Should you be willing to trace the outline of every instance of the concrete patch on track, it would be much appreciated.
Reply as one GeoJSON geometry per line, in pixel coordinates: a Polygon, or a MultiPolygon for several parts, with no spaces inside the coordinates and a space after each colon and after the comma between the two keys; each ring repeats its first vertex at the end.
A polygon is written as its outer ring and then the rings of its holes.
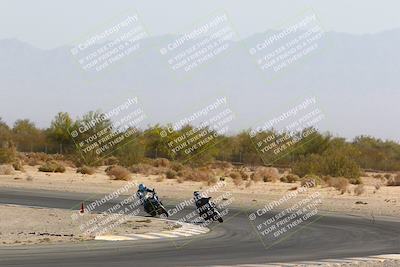
{"type": "MultiPolygon", "coordinates": [[[[114,241],[131,241],[147,239],[158,239],[173,238],[188,237],[207,233],[210,231],[208,228],[192,224],[174,221],[168,220],[164,220],[167,221],[179,225],[180,227],[175,229],[158,232],[151,232],[140,234],[111,235],[100,235],[95,237],[95,240],[114,241]]],[[[158,219],[163,220],[165,219],[158,219]]]]}
{"type": "Polygon", "coordinates": [[[277,263],[255,264],[226,265],[214,265],[209,267],[226,267],[230,266],[241,267],[318,267],[331,267],[335,266],[358,267],[396,267],[400,266],[400,254],[385,254],[387,255],[382,255],[366,257],[358,257],[339,259],[329,259],[313,261],[307,261],[284,263],[277,263]]]}

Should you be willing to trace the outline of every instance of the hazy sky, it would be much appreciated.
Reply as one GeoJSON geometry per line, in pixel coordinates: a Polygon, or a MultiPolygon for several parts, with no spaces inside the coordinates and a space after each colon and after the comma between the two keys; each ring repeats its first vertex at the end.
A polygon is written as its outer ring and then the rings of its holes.
{"type": "Polygon", "coordinates": [[[400,27],[400,0],[394,0],[277,0],[273,1],[269,0],[203,0],[199,1],[181,0],[156,1],[152,0],[108,0],[86,0],[82,1],[74,0],[63,1],[51,0],[0,0],[0,39],[11,38],[16,38],[42,48],[51,48],[72,43],[79,36],[114,17],[130,9],[136,9],[141,17],[142,21],[152,35],[158,35],[170,33],[177,33],[198,19],[203,18],[214,11],[222,8],[226,10],[241,37],[245,37],[251,34],[269,29],[309,7],[313,8],[320,17],[327,30],[360,34],[377,32],[400,27]]]}

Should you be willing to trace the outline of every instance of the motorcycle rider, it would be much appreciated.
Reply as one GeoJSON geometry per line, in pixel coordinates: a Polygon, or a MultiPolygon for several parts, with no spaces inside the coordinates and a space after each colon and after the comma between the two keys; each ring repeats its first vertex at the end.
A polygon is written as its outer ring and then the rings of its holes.
{"type": "Polygon", "coordinates": [[[148,192],[155,194],[155,189],[152,189],[147,187],[143,184],[139,184],[138,188],[137,193],[136,193],[139,198],[139,199],[143,201],[144,199],[144,198],[148,192]]]}
{"type": "Polygon", "coordinates": [[[207,211],[208,208],[213,206],[212,202],[210,201],[211,197],[203,197],[201,193],[198,191],[194,191],[194,196],[195,204],[200,215],[207,211]]]}

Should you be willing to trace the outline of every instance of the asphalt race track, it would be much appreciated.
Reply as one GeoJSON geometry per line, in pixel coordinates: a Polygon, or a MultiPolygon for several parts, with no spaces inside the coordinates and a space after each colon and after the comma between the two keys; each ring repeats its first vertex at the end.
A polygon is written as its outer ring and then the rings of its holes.
{"type": "MultiPolygon", "coordinates": [[[[210,233],[189,238],[175,239],[112,242],[98,241],[85,242],[73,244],[39,245],[0,248],[0,266],[125,266],[201,266],[220,265],[257,264],[271,262],[283,262],[324,259],[328,258],[361,257],[382,254],[398,253],[400,249],[400,223],[395,221],[347,216],[324,216],[286,238],[280,240],[274,244],[270,243],[263,244],[248,220],[248,212],[244,210],[229,210],[229,215],[223,224],[212,223],[210,233]]],[[[71,207],[78,209],[81,201],[88,198],[89,194],[67,193],[58,193],[49,191],[0,189],[0,203],[71,209],[71,207]]],[[[171,200],[164,200],[164,204],[169,208],[175,203],[171,200]]],[[[188,208],[185,212],[192,212],[188,208]]]]}

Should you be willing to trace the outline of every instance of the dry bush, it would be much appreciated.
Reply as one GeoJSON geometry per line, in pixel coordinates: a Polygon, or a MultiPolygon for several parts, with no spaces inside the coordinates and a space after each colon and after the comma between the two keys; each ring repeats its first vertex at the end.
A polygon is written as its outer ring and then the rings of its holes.
{"type": "Polygon", "coordinates": [[[400,186],[400,173],[395,176],[392,176],[387,182],[387,186],[400,186]]]}
{"type": "Polygon", "coordinates": [[[349,184],[350,184],[348,179],[341,177],[330,177],[326,182],[329,187],[332,187],[339,191],[342,195],[343,194],[348,190],[349,184]]]}
{"type": "Polygon", "coordinates": [[[38,170],[42,172],[51,172],[60,173],[64,173],[66,169],[65,168],[63,165],[56,161],[52,160],[50,160],[39,167],[38,170]]]}
{"type": "Polygon", "coordinates": [[[0,165],[0,175],[10,175],[14,174],[14,170],[12,166],[10,165],[0,165]]]}
{"type": "Polygon", "coordinates": [[[172,162],[174,163],[171,163],[170,167],[173,171],[178,172],[184,169],[184,167],[181,163],[177,162],[172,162]]]}
{"type": "Polygon", "coordinates": [[[305,177],[301,179],[301,186],[314,187],[315,187],[322,184],[322,180],[319,176],[315,175],[306,175],[305,177]]]}
{"type": "Polygon", "coordinates": [[[391,174],[385,174],[384,176],[386,179],[390,179],[391,178],[391,174]]]}
{"type": "Polygon", "coordinates": [[[299,176],[298,176],[294,174],[288,174],[280,178],[280,181],[286,183],[295,183],[295,182],[300,180],[299,176]]]}
{"type": "Polygon", "coordinates": [[[242,179],[244,180],[248,180],[249,179],[249,175],[243,170],[239,170],[241,171],[239,172],[241,176],[242,179]]]}
{"type": "Polygon", "coordinates": [[[357,185],[361,185],[362,183],[361,178],[350,178],[349,181],[350,184],[357,185]]]}
{"type": "Polygon", "coordinates": [[[374,173],[373,178],[379,179],[382,179],[383,178],[382,174],[375,174],[374,173]]]}
{"type": "Polygon", "coordinates": [[[153,166],[158,168],[159,167],[169,167],[170,165],[170,161],[168,159],[162,158],[156,158],[158,159],[153,160],[152,164],[153,166]]]}
{"type": "Polygon", "coordinates": [[[20,171],[24,172],[25,171],[23,167],[22,162],[20,159],[18,159],[14,161],[12,165],[13,167],[16,171],[20,171]]]}
{"type": "Polygon", "coordinates": [[[185,181],[184,177],[178,177],[177,180],[178,183],[183,183],[185,181]]]}
{"type": "Polygon", "coordinates": [[[265,182],[275,182],[279,180],[279,173],[278,169],[271,167],[260,167],[252,174],[251,179],[255,182],[261,181],[261,180],[265,182]]]}
{"type": "Polygon", "coordinates": [[[84,165],[84,166],[78,168],[76,172],[78,173],[92,175],[95,173],[95,168],[87,166],[84,165]]]}
{"type": "Polygon", "coordinates": [[[152,173],[153,168],[154,167],[150,165],[145,163],[138,163],[140,164],[135,164],[130,167],[129,170],[133,173],[138,173],[148,175],[152,173]]]}
{"type": "Polygon", "coordinates": [[[175,179],[177,175],[177,172],[173,170],[168,170],[165,174],[167,179],[175,179]]]}
{"type": "Polygon", "coordinates": [[[365,189],[363,185],[361,184],[357,185],[353,190],[355,195],[357,196],[362,195],[365,191],[365,189]]]}
{"type": "Polygon", "coordinates": [[[108,167],[105,171],[106,173],[111,179],[116,180],[122,180],[126,181],[131,179],[131,174],[128,169],[118,165],[108,167]]]}
{"type": "Polygon", "coordinates": [[[44,163],[43,161],[40,161],[34,158],[29,158],[26,160],[26,164],[30,166],[35,166],[40,165],[44,163]]]}
{"type": "Polygon", "coordinates": [[[229,174],[229,178],[230,177],[233,179],[241,179],[241,175],[237,172],[232,172],[229,174]]]}
{"type": "Polygon", "coordinates": [[[118,158],[117,158],[114,156],[109,156],[111,157],[106,157],[108,158],[104,159],[103,164],[106,165],[115,165],[119,164],[119,162],[118,158]]]}
{"type": "Polygon", "coordinates": [[[207,182],[207,185],[210,186],[215,185],[218,181],[218,180],[215,176],[211,176],[211,178],[210,176],[207,182]]]}
{"type": "Polygon", "coordinates": [[[191,171],[187,171],[187,173],[183,176],[185,180],[200,182],[206,182],[212,177],[209,172],[204,170],[200,168],[200,169],[193,170],[191,171]]]}

